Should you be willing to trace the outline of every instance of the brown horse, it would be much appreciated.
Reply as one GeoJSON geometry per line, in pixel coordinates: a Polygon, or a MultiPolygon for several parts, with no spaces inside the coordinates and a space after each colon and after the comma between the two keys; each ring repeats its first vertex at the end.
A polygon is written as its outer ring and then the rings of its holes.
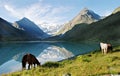
{"type": "Polygon", "coordinates": [[[35,64],[37,64],[37,66],[40,66],[40,62],[38,61],[34,55],[30,54],[27,54],[23,56],[22,61],[22,68],[25,69],[26,67],[27,62],[28,64],[28,68],[29,70],[31,65],[31,68],[33,64],[35,68],[35,64]]]}

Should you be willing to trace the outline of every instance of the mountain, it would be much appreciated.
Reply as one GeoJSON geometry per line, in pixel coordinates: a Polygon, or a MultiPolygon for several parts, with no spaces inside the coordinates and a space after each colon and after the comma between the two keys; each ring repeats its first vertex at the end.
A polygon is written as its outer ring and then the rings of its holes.
{"type": "Polygon", "coordinates": [[[14,26],[19,29],[26,31],[25,32],[33,37],[35,37],[43,39],[47,37],[49,37],[49,35],[42,31],[35,23],[24,17],[25,18],[23,18],[20,20],[15,22],[13,25],[14,26]]]}
{"type": "Polygon", "coordinates": [[[21,33],[24,31],[21,31],[15,28],[10,24],[12,23],[10,23],[5,20],[1,18],[0,19],[0,41],[9,40],[16,40],[18,37],[20,40],[20,36],[24,33],[21,33]]]}
{"type": "Polygon", "coordinates": [[[58,25],[54,24],[42,23],[44,24],[40,24],[39,27],[46,33],[50,35],[54,35],[60,28],[62,25],[58,25]]]}
{"type": "Polygon", "coordinates": [[[26,41],[35,40],[40,40],[49,36],[50,35],[48,35],[38,28],[37,25],[36,25],[32,22],[26,18],[21,19],[23,20],[17,21],[16,22],[12,24],[9,22],[1,18],[0,19],[0,41],[24,41],[28,40],[26,41]]]}
{"type": "Polygon", "coordinates": [[[95,22],[101,19],[101,17],[97,14],[91,10],[90,10],[86,8],[82,9],[84,10],[81,10],[79,14],[69,22],[63,26],[63,27],[57,34],[57,35],[62,34],[63,34],[68,31],[72,29],[76,24],[85,23],[89,24],[93,22],[95,22]]]}
{"type": "Polygon", "coordinates": [[[120,12],[116,12],[118,13],[112,14],[109,16],[99,21],[95,22],[91,24],[78,24],[76,25],[70,30],[64,34],[62,39],[64,40],[68,40],[81,41],[103,41],[108,42],[112,41],[116,42],[120,42],[120,12]]]}
{"type": "Polygon", "coordinates": [[[111,13],[114,14],[118,12],[120,12],[120,7],[117,8],[111,13]]]}

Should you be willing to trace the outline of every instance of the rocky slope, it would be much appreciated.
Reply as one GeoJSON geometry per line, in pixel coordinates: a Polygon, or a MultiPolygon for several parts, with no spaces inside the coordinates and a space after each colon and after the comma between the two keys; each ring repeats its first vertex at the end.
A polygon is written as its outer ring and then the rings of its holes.
{"type": "Polygon", "coordinates": [[[120,20],[119,22],[120,18],[120,12],[119,12],[115,14],[113,14],[109,16],[104,19],[97,22],[95,22],[91,24],[79,24],[75,26],[73,27],[75,28],[73,28],[64,34],[62,39],[65,40],[75,40],[75,41],[77,40],[82,41],[86,40],[86,41],[90,40],[91,41],[103,41],[107,42],[112,41],[119,42],[120,40],[120,30],[119,32],[120,28],[120,20]]]}
{"type": "Polygon", "coordinates": [[[23,18],[20,20],[15,22],[14,25],[15,26],[16,25],[18,29],[22,29],[23,30],[27,32],[25,33],[32,35],[30,36],[34,36],[42,39],[48,37],[50,35],[48,35],[41,30],[35,23],[31,21],[27,18],[23,17],[25,18],[23,18]]]}
{"type": "Polygon", "coordinates": [[[120,7],[116,8],[112,13],[114,14],[118,12],[120,12],[120,7]]]}
{"type": "Polygon", "coordinates": [[[65,24],[61,30],[57,33],[57,35],[62,34],[63,34],[68,31],[72,29],[76,24],[85,23],[89,24],[93,22],[95,22],[101,19],[101,17],[97,14],[91,10],[90,10],[86,8],[82,9],[84,10],[81,10],[79,14],[74,18],[66,24],[65,24]]]}

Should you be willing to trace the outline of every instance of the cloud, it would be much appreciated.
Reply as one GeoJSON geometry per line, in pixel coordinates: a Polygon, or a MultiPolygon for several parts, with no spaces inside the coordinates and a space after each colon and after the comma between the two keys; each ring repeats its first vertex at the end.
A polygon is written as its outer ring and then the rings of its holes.
{"type": "Polygon", "coordinates": [[[106,10],[104,14],[104,16],[109,16],[110,15],[112,11],[108,10],[106,10]]]}
{"type": "Polygon", "coordinates": [[[51,5],[42,4],[41,0],[40,2],[32,4],[26,7],[22,8],[18,8],[12,5],[8,4],[4,5],[4,8],[8,11],[9,15],[10,15],[17,18],[18,19],[22,19],[20,18],[26,17],[33,21],[37,24],[41,25],[40,27],[49,29],[51,26],[53,29],[51,31],[55,29],[58,25],[62,24],[67,21],[67,19],[68,17],[64,15],[67,14],[69,11],[70,13],[71,8],[69,7],[60,6],[54,7],[51,5]],[[46,25],[48,26],[45,26],[46,25]]]}
{"type": "Polygon", "coordinates": [[[10,14],[11,15],[17,18],[21,19],[22,17],[26,17],[38,24],[47,23],[53,24],[54,22],[54,24],[61,23],[60,20],[61,22],[63,18],[63,20],[67,17],[63,16],[62,15],[62,14],[67,13],[69,13],[67,12],[71,9],[67,7],[58,6],[60,7],[54,7],[50,5],[44,5],[40,3],[35,3],[37,4],[33,4],[27,7],[23,8],[16,8],[15,6],[9,5],[8,4],[4,5],[4,7],[10,14]]]}
{"type": "Polygon", "coordinates": [[[4,4],[10,0],[0,0],[0,7],[4,7],[2,6],[6,5],[4,4]]]}
{"type": "Polygon", "coordinates": [[[5,9],[9,12],[10,12],[11,15],[18,18],[22,16],[18,13],[16,12],[18,11],[14,11],[16,10],[11,7],[12,6],[7,5],[4,5],[5,9]]]}

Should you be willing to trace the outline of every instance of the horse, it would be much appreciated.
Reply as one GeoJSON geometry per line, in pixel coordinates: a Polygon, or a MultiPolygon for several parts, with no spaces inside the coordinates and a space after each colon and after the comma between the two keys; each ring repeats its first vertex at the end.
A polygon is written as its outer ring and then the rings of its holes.
{"type": "Polygon", "coordinates": [[[22,69],[25,69],[26,67],[27,62],[28,64],[28,68],[29,70],[31,66],[32,67],[33,64],[34,68],[35,68],[36,63],[38,67],[39,65],[40,67],[40,62],[38,61],[34,55],[27,53],[29,54],[25,54],[22,59],[22,69]]]}
{"type": "Polygon", "coordinates": [[[111,44],[104,43],[100,42],[100,44],[101,50],[103,54],[107,54],[108,52],[109,51],[113,49],[111,44]]]}

